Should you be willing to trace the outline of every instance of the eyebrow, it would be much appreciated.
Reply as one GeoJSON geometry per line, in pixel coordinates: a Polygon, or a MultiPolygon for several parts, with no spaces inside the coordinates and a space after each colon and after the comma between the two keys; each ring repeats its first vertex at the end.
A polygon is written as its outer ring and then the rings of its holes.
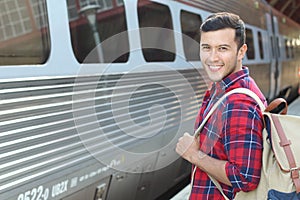
{"type": "Polygon", "coordinates": [[[219,45],[217,46],[222,46],[229,47],[230,49],[231,45],[225,44],[221,44],[223,45],[219,45]]]}
{"type": "MultiPolygon", "coordinates": [[[[222,45],[218,45],[218,47],[225,47],[223,46],[231,48],[231,46],[227,44],[220,44],[222,45]]],[[[210,46],[212,45],[206,44],[201,44],[201,46],[210,46]]]]}

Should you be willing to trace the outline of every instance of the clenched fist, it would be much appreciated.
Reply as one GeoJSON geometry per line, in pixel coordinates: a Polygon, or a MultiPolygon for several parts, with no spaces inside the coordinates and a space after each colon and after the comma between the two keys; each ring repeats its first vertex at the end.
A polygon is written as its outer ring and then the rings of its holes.
{"type": "Polygon", "coordinates": [[[176,152],[181,156],[188,161],[192,163],[194,163],[195,159],[192,158],[196,158],[194,157],[199,156],[199,143],[197,139],[193,136],[188,133],[184,133],[184,134],[181,138],[180,137],[176,146],[176,152]]]}

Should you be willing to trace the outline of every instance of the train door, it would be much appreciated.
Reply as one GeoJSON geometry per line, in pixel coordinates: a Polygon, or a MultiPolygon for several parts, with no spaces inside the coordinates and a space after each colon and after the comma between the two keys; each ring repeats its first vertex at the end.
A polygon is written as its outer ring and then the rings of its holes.
{"type": "Polygon", "coordinates": [[[280,55],[279,42],[279,36],[278,21],[276,16],[272,16],[271,14],[267,13],[266,16],[267,27],[269,35],[270,51],[270,88],[268,96],[269,99],[273,99],[279,92],[280,88],[280,79],[279,79],[281,68],[281,62],[279,62],[280,55]]]}

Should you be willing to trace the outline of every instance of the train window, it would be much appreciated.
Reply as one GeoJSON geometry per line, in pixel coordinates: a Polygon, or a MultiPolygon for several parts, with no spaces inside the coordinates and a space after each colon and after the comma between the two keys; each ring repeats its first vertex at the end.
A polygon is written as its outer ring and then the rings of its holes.
{"type": "Polygon", "coordinates": [[[36,64],[44,64],[48,58],[50,49],[50,41],[48,23],[47,12],[45,0],[35,1],[2,0],[0,3],[0,8],[1,12],[0,17],[0,65],[13,65],[36,64]]]}
{"type": "Polygon", "coordinates": [[[273,36],[270,36],[270,41],[272,54],[272,58],[275,58],[274,43],[273,42],[273,36]]]}
{"type": "Polygon", "coordinates": [[[175,44],[171,14],[169,9],[167,6],[157,3],[151,2],[147,0],[138,0],[138,17],[140,29],[141,41],[142,50],[144,57],[147,62],[170,61],[175,61],[175,44]]]}
{"type": "Polygon", "coordinates": [[[116,62],[127,62],[129,57],[129,44],[127,30],[127,25],[125,17],[125,10],[123,1],[119,0],[117,5],[113,0],[67,0],[69,19],[69,23],[73,50],[77,60],[81,63],[96,63],[103,62],[107,63],[116,62]]]}
{"type": "Polygon", "coordinates": [[[246,28],[246,43],[248,47],[247,54],[247,58],[250,59],[255,59],[255,51],[254,47],[253,32],[251,29],[246,28]]]}
{"type": "Polygon", "coordinates": [[[281,57],[280,46],[280,42],[279,37],[276,37],[276,43],[277,55],[279,59],[281,57]]]}
{"type": "Polygon", "coordinates": [[[261,32],[259,30],[258,35],[259,49],[260,58],[263,59],[264,59],[264,54],[263,41],[261,32]]]}
{"type": "Polygon", "coordinates": [[[78,11],[77,7],[76,0],[70,0],[66,1],[68,2],[68,13],[69,21],[72,21],[77,19],[78,17],[78,11]]]}
{"type": "Polygon", "coordinates": [[[286,58],[289,58],[289,54],[288,45],[288,41],[286,38],[284,41],[285,48],[286,58]]]}
{"type": "Polygon", "coordinates": [[[291,58],[294,58],[295,56],[295,47],[292,43],[291,48],[291,58]]]}
{"type": "Polygon", "coordinates": [[[118,5],[123,5],[124,4],[123,0],[117,0],[118,5]]]}
{"type": "Polygon", "coordinates": [[[202,22],[201,16],[185,11],[181,11],[180,17],[181,23],[181,29],[183,34],[183,44],[186,60],[191,61],[200,60],[200,54],[199,56],[200,50],[199,46],[200,40],[200,26],[202,22]]]}
{"type": "Polygon", "coordinates": [[[285,39],[285,44],[286,58],[290,58],[290,43],[288,39],[285,39]]]}

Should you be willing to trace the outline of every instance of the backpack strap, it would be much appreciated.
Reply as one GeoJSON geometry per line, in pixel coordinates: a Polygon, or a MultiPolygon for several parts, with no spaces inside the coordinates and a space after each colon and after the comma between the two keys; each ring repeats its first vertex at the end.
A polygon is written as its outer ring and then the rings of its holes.
{"type": "Polygon", "coordinates": [[[271,115],[271,117],[275,127],[276,127],[277,133],[280,139],[280,145],[284,150],[286,156],[290,167],[291,177],[296,188],[296,192],[298,193],[300,192],[300,188],[299,169],[300,171],[299,167],[297,167],[295,159],[292,151],[290,145],[291,145],[291,141],[287,139],[286,135],[277,116],[275,115],[271,115]]]}
{"type": "Polygon", "coordinates": [[[283,109],[280,113],[280,114],[285,115],[287,114],[288,106],[286,100],[282,98],[277,98],[273,100],[268,106],[265,110],[265,112],[270,112],[275,109],[277,108],[282,104],[284,104],[284,108],[283,109]]]}

